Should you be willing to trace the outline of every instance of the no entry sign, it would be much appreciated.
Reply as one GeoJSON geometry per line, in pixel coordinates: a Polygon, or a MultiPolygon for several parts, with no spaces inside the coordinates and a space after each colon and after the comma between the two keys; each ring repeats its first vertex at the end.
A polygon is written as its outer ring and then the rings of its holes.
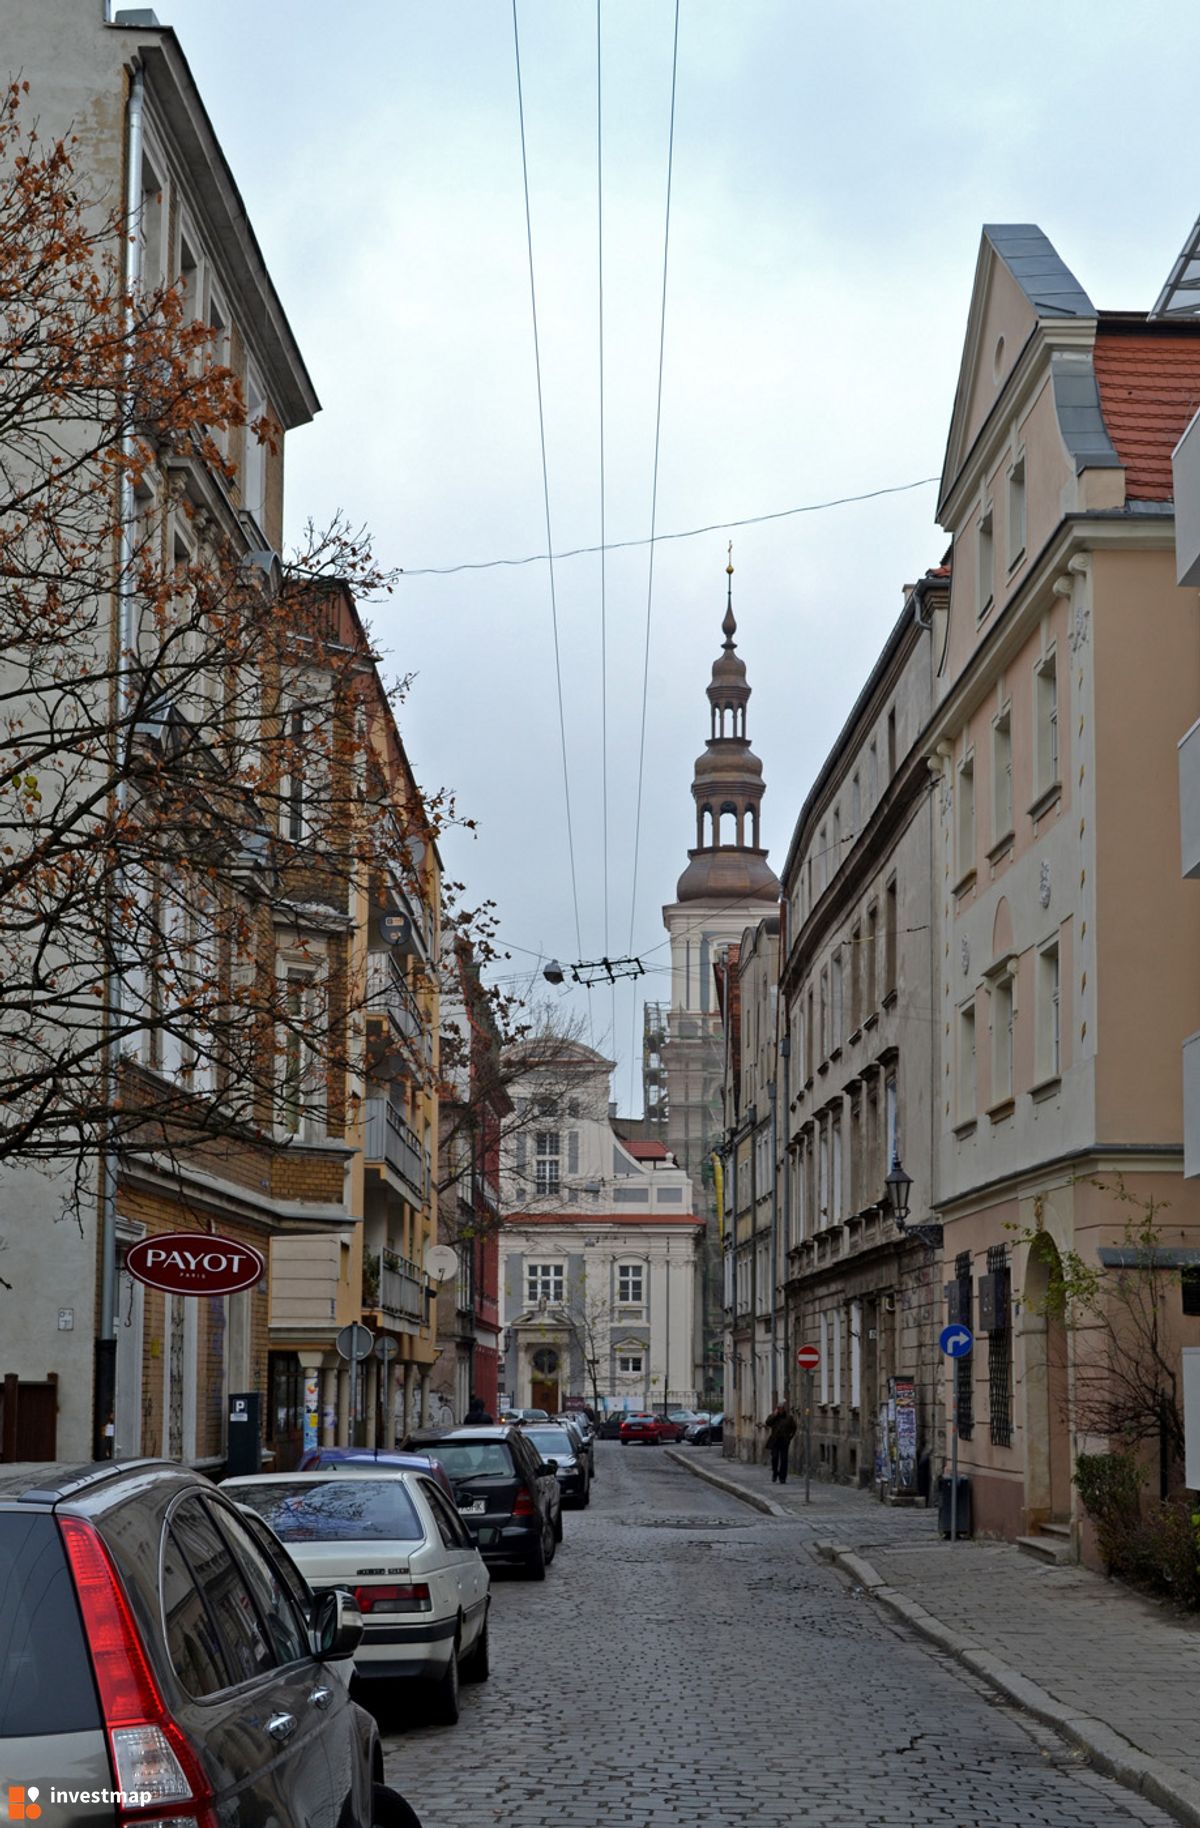
{"type": "Polygon", "coordinates": [[[815,1370],[820,1365],[820,1348],[814,1344],[804,1344],[797,1349],[796,1361],[799,1368],[809,1371],[815,1370]]]}

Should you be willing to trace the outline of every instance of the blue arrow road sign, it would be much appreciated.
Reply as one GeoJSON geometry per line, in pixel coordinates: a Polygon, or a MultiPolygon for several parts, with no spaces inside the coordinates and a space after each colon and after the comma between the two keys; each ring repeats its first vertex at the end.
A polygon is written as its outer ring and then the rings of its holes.
{"type": "Polygon", "coordinates": [[[942,1329],[939,1338],[939,1345],[942,1353],[954,1360],[971,1354],[974,1342],[973,1335],[970,1329],[960,1323],[951,1323],[942,1329]]]}

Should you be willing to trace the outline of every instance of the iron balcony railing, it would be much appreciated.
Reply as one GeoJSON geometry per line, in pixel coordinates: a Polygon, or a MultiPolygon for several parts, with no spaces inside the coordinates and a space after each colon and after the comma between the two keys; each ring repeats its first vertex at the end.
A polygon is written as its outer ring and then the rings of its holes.
{"type": "Polygon", "coordinates": [[[422,1147],[417,1136],[394,1105],[387,1098],[375,1097],[365,1100],[365,1157],[368,1162],[384,1162],[398,1173],[411,1190],[414,1203],[423,1204],[428,1196],[430,1173],[428,1154],[422,1147]]]}
{"type": "Polygon", "coordinates": [[[367,987],[367,1008],[374,1012],[386,1012],[400,1035],[408,1040],[420,1035],[422,1024],[420,1006],[411,988],[390,954],[373,953],[368,956],[367,987]]]}
{"type": "Polygon", "coordinates": [[[423,1322],[425,1317],[425,1279],[416,1264],[385,1250],[382,1255],[380,1277],[380,1300],[383,1311],[400,1317],[423,1322]]]}

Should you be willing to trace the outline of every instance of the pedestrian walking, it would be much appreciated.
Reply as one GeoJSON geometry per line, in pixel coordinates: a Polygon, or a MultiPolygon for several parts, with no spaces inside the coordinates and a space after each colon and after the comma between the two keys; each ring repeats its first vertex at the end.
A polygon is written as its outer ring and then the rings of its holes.
{"type": "Polygon", "coordinates": [[[785,1404],[781,1400],[763,1425],[767,1432],[767,1442],[770,1452],[772,1472],[772,1482],[786,1483],[790,1445],[797,1432],[797,1423],[785,1404]]]}
{"type": "Polygon", "coordinates": [[[494,1418],[487,1410],[480,1397],[476,1394],[472,1393],[468,1410],[465,1419],[465,1424],[476,1425],[490,1425],[494,1423],[494,1418]]]}

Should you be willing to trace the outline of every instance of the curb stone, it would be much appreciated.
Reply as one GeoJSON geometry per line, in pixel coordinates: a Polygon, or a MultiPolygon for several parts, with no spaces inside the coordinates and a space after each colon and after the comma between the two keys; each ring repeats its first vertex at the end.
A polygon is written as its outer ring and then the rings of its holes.
{"type": "Polygon", "coordinates": [[[702,1480],[758,1510],[773,1517],[789,1517],[792,1513],[765,1496],[752,1491],[733,1479],[725,1477],[669,1448],[663,1448],[665,1457],[684,1467],[702,1480]]]}
{"type": "Polygon", "coordinates": [[[842,1545],[826,1541],[813,1544],[818,1557],[843,1569],[877,1601],[927,1639],[956,1658],[1008,1700],[1053,1729],[1083,1751],[1096,1769],[1167,1811],[1188,1828],[1200,1828],[1200,1783],[1160,1759],[1149,1756],[1106,1722],[1078,1713],[971,1637],[950,1628],[902,1592],[888,1585],[870,1563],[842,1545]]]}

